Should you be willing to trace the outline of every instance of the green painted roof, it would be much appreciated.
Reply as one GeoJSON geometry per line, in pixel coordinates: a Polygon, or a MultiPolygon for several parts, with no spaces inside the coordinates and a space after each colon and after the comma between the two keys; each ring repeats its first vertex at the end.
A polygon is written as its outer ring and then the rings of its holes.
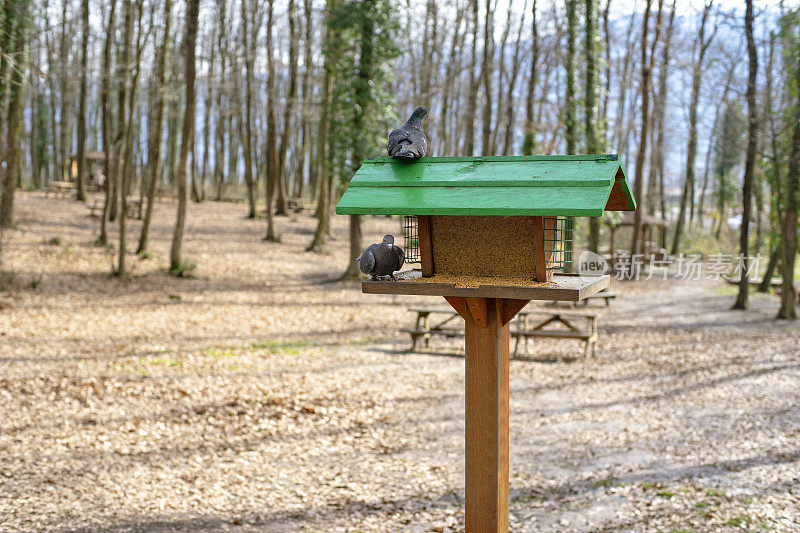
{"type": "Polygon", "coordinates": [[[389,158],[367,159],[355,174],[336,208],[336,214],[462,215],[601,216],[604,210],[635,210],[635,203],[628,186],[625,174],[617,155],[592,155],[586,156],[447,157],[428,157],[409,162],[389,158]]]}

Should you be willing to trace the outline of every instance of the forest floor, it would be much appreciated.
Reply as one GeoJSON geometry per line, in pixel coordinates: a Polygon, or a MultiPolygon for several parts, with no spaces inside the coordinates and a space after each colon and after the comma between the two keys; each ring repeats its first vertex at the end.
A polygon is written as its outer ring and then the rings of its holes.
{"type": "MultiPolygon", "coordinates": [[[[264,219],[247,220],[245,206],[211,202],[189,205],[184,255],[198,263],[193,280],[165,275],[175,203],[157,204],[149,259],[130,256],[131,281],[109,278],[114,252],[93,246],[100,222],[74,201],[27,191],[16,196],[19,229],[5,232],[4,268],[16,272],[11,289],[0,293],[0,531],[32,531],[463,531],[463,351],[460,342],[433,341],[429,353],[406,353],[410,341],[398,329],[412,324],[408,305],[441,304],[434,298],[361,295],[358,284],[335,282],[348,261],[346,217],[334,217],[332,238],[322,254],[305,253],[315,222],[307,215],[277,218],[282,243],[263,242],[264,219]]],[[[511,361],[511,530],[520,532],[625,531],[799,531],[800,523],[800,325],[773,320],[778,301],[774,295],[753,295],[750,311],[729,311],[734,292],[718,281],[611,282],[619,296],[608,309],[599,307],[600,340],[595,359],[584,359],[576,341],[536,340],[532,354],[511,361]]],[[[365,223],[365,242],[399,230],[397,220],[370,217],[365,223]]],[[[129,242],[134,249],[140,223],[133,220],[129,242]]]]}

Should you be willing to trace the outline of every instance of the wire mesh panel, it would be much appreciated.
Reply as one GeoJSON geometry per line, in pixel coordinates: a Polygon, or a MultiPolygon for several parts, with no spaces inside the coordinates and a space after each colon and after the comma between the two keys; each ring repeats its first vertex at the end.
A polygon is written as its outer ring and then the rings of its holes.
{"type": "Polygon", "coordinates": [[[572,261],[573,241],[573,219],[565,217],[544,217],[545,246],[545,250],[552,252],[549,261],[546,261],[546,269],[552,271],[567,270],[572,261]]]}
{"type": "Polygon", "coordinates": [[[405,263],[419,263],[420,261],[419,243],[417,217],[418,216],[402,216],[402,226],[404,241],[405,263]]]}

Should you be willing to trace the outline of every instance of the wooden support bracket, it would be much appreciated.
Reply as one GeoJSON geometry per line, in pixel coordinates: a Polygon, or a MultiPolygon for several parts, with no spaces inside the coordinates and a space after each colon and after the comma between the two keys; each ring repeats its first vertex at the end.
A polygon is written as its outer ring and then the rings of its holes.
{"type": "Polygon", "coordinates": [[[467,306],[472,317],[479,328],[484,328],[488,326],[487,307],[488,304],[494,305],[495,299],[479,298],[466,298],[467,306]]]}
{"type": "Polygon", "coordinates": [[[466,298],[462,297],[450,296],[444,296],[446,300],[462,318],[466,320],[468,318],[467,313],[467,307],[466,298]]]}
{"type": "Polygon", "coordinates": [[[501,325],[505,325],[509,323],[519,311],[520,311],[528,304],[530,300],[518,299],[498,299],[498,302],[502,303],[501,320],[501,325]]]}

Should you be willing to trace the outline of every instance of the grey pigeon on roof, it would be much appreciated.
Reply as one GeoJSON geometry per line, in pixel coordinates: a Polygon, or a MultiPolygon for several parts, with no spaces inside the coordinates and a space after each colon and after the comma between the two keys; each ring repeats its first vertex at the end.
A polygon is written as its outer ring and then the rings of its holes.
{"type": "Polygon", "coordinates": [[[394,245],[394,237],[391,235],[385,235],[381,244],[373,244],[366,248],[362,254],[355,260],[360,262],[360,271],[366,275],[370,275],[372,280],[375,281],[382,277],[388,276],[394,280],[394,272],[400,270],[404,262],[405,256],[403,250],[399,247],[394,245]]]}
{"type": "Polygon", "coordinates": [[[421,120],[429,113],[425,107],[418,107],[404,125],[390,133],[387,147],[389,156],[402,159],[414,159],[425,156],[427,145],[427,140],[425,135],[421,128],[421,120]]]}

